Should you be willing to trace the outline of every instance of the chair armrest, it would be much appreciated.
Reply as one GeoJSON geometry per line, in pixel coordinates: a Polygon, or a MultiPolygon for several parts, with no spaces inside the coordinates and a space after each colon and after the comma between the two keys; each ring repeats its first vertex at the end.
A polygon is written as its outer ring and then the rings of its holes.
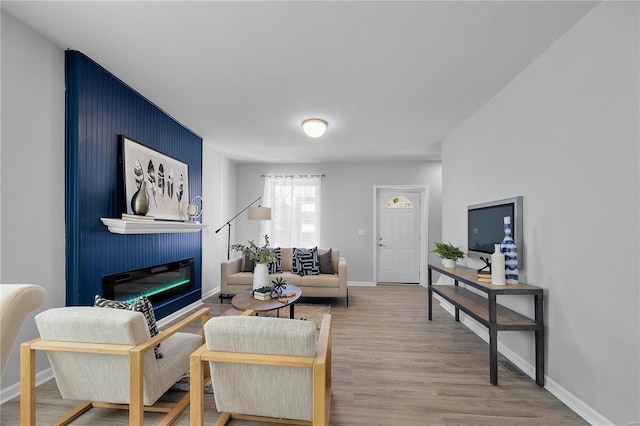
{"type": "Polygon", "coordinates": [[[339,287],[341,291],[342,296],[347,296],[347,263],[345,259],[341,257],[338,263],[338,269],[339,287]]]}
{"type": "MultiPolygon", "coordinates": [[[[157,335],[146,341],[142,344],[137,346],[136,349],[143,352],[152,348],[174,334],[178,332],[199,319],[202,321],[201,331],[204,325],[210,318],[210,308],[202,308],[179,321],[175,324],[164,330],[160,331],[157,335]]],[[[204,337],[203,331],[201,334],[204,340],[204,337]]]]}
{"type": "Polygon", "coordinates": [[[315,359],[314,363],[326,363],[328,359],[330,362],[330,355],[332,343],[332,323],[330,314],[324,314],[321,328],[318,339],[315,359]]]}
{"type": "Polygon", "coordinates": [[[37,338],[30,341],[22,343],[21,346],[33,350],[41,350],[63,352],[96,353],[114,355],[129,355],[130,351],[137,347],[132,345],[118,344],[95,343],[73,342],[65,341],[43,340],[41,338],[37,338]]]}

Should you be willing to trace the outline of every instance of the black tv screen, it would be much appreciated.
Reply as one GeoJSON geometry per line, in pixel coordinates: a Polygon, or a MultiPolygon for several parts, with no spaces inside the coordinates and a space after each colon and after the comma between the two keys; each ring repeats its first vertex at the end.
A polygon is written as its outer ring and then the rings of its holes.
{"type": "Polygon", "coordinates": [[[504,237],[504,217],[507,216],[513,218],[514,214],[513,208],[513,204],[502,205],[468,210],[468,248],[473,251],[490,254],[494,252],[494,245],[501,243],[504,237]]]}
{"type": "Polygon", "coordinates": [[[495,244],[500,244],[504,237],[504,217],[511,217],[512,237],[518,249],[518,267],[522,269],[522,196],[518,197],[474,205],[468,206],[468,218],[467,247],[470,255],[474,255],[492,254],[494,251],[495,244]]]}

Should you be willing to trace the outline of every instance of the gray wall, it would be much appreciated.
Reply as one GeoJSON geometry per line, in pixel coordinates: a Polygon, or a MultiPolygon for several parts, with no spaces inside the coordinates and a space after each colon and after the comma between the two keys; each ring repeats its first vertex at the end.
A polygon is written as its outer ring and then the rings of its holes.
{"type": "MultiPolygon", "coordinates": [[[[64,52],[2,10],[1,19],[1,54],[2,70],[1,141],[0,196],[1,200],[0,243],[2,256],[0,260],[0,283],[31,283],[45,287],[47,294],[43,306],[27,316],[11,355],[2,383],[2,400],[19,392],[19,343],[39,336],[32,316],[47,308],[65,306],[64,165],[64,52]]],[[[38,354],[38,370],[49,367],[44,354],[38,354]]]]}
{"type": "MultiPolygon", "coordinates": [[[[264,181],[261,174],[326,174],[322,181],[321,220],[321,247],[326,248],[337,248],[348,262],[348,282],[371,283],[373,279],[373,240],[374,236],[373,209],[373,189],[375,185],[429,185],[429,247],[433,247],[433,241],[439,241],[441,234],[441,166],[439,162],[382,162],[378,163],[328,163],[306,164],[237,164],[237,208],[241,209],[263,193],[264,181]],[[358,235],[358,229],[365,229],[365,235],[358,235]]],[[[244,215],[235,221],[235,239],[231,243],[259,239],[259,222],[248,221],[244,215]]]]}
{"type": "MultiPolygon", "coordinates": [[[[16,342],[29,340],[38,336],[33,316],[46,309],[65,305],[64,131],[65,94],[64,89],[64,51],[2,10],[1,34],[2,52],[2,117],[0,185],[0,283],[34,283],[42,286],[48,291],[43,306],[27,317],[16,342]]],[[[204,297],[217,293],[220,285],[220,262],[226,258],[226,235],[215,234],[210,228],[225,222],[235,210],[235,164],[216,152],[212,144],[205,139],[203,143],[203,191],[202,195],[205,201],[202,220],[211,226],[202,233],[203,266],[202,271],[202,289],[204,297]]],[[[2,383],[2,402],[19,394],[19,349],[17,344],[12,353],[2,383]]],[[[38,377],[47,378],[48,363],[44,354],[38,354],[38,377]]]]}
{"type": "MultiPolygon", "coordinates": [[[[628,425],[640,421],[639,360],[639,216],[639,58],[638,3],[606,2],[599,5],[443,142],[443,239],[465,244],[466,205],[519,195],[524,195],[524,222],[525,268],[522,281],[545,288],[547,339],[547,388],[594,424],[628,425]]],[[[513,332],[500,334],[500,342],[521,361],[533,365],[533,348],[531,334],[513,332]]]]}
{"type": "Polygon", "coordinates": [[[220,288],[220,263],[227,258],[227,231],[216,234],[215,230],[229,219],[234,214],[235,208],[236,164],[218,153],[215,149],[213,144],[203,139],[203,177],[202,181],[203,193],[193,195],[201,195],[203,199],[203,205],[201,222],[210,225],[202,233],[202,294],[204,298],[218,292],[220,288]]]}

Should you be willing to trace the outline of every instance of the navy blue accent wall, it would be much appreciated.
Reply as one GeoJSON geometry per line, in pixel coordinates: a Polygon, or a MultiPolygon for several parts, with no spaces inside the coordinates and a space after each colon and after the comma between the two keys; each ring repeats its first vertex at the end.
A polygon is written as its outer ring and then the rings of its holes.
{"type": "Polygon", "coordinates": [[[202,268],[201,233],[123,235],[110,233],[100,220],[101,217],[119,218],[122,212],[121,168],[118,163],[119,135],[124,135],[155,150],[188,164],[190,197],[202,194],[202,139],[85,55],[76,51],[66,51],[66,260],[66,305],[93,305],[94,295],[102,293],[102,276],[190,258],[195,258],[195,289],[155,308],[156,316],[160,318],[201,299],[201,272],[202,268]]]}

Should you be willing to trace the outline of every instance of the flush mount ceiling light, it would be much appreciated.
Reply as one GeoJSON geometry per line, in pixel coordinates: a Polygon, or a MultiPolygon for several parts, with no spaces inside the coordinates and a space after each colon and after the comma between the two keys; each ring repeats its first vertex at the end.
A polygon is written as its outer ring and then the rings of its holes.
{"type": "Polygon", "coordinates": [[[312,118],[303,121],[302,126],[305,133],[309,136],[315,138],[322,136],[325,132],[327,127],[327,122],[321,119],[316,118],[312,118]]]}

